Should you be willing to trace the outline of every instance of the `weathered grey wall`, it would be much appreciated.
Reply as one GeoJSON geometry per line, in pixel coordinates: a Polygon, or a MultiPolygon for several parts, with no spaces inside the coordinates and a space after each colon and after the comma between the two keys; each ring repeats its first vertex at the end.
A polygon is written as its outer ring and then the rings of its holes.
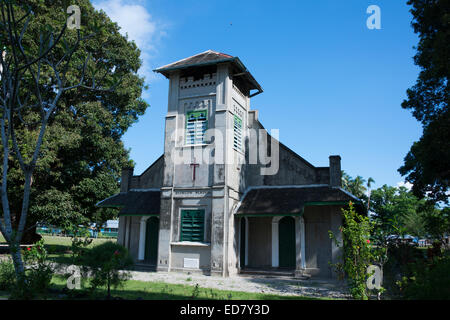
{"type": "MultiPolygon", "coordinates": [[[[279,165],[278,172],[273,175],[261,175],[261,167],[264,167],[258,159],[258,164],[249,164],[244,167],[245,174],[245,187],[251,186],[270,185],[296,185],[319,184],[329,184],[329,167],[315,167],[311,164],[284,145],[268,135],[266,141],[260,141],[259,133],[255,135],[250,134],[247,138],[246,145],[248,150],[251,145],[256,145],[260,148],[271,150],[271,141],[278,144],[279,154],[279,165]],[[257,143],[253,142],[254,139],[257,143]]],[[[256,113],[249,117],[249,126],[251,130],[266,130],[257,119],[256,113]]],[[[251,156],[247,149],[246,158],[247,163],[250,163],[251,156]]],[[[271,155],[271,151],[265,151],[267,155],[271,155]]]]}
{"type": "Polygon", "coordinates": [[[305,228],[305,238],[306,246],[305,250],[306,258],[306,264],[307,272],[322,277],[331,277],[331,269],[328,263],[332,261],[332,246],[328,231],[331,229],[330,214],[330,206],[312,206],[310,207],[306,207],[304,212],[305,228]]]}
{"type": "Polygon", "coordinates": [[[270,267],[272,263],[271,251],[272,243],[272,217],[261,217],[256,218],[250,217],[248,220],[248,267],[270,267]]]}
{"type": "Polygon", "coordinates": [[[154,163],[139,176],[133,176],[131,180],[130,189],[138,189],[159,188],[162,186],[163,180],[164,158],[163,156],[159,157],[154,163]]]}
{"type": "Polygon", "coordinates": [[[171,270],[182,270],[184,267],[184,259],[186,258],[195,259],[199,259],[199,264],[200,268],[204,271],[210,271],[210,246],[189,246],[183,245],[177,244],[179,245],[172,245],[171,266],[171,270]]]}
{"type": "Polygon", "coordinates": [[[135,216],[137,217],[129,217],[131,221],[130,227],[129,240],[129,253],[136,262],[138,259],[139,237],[140,235],[140,223],[141,217],[139,216],[135,216]]]}

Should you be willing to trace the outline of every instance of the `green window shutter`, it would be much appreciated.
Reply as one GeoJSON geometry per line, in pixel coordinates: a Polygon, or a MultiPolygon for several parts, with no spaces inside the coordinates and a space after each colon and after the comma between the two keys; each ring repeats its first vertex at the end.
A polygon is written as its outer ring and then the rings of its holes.
{"type": "Polygon", "coordinates": [[[180,241],[185,241],[204,242],[204,210],[181,210],[181,226],[180,241]]]}
{"type": "Polygon", "coordinates": [[[238,117],[235,114],[234,119],[234,136],[233,147],[237,150],[241,151],[243,150],[242,143],[242,120],[238,117]]]}
{"type": "Polygon", "coordinates": [[[204,139],[205,133],[208,127],[207,120],[207,110],[200,111],[191,111],[186,114],[186,144],[189,145],[201,144],[205,143],[204,139]]]}

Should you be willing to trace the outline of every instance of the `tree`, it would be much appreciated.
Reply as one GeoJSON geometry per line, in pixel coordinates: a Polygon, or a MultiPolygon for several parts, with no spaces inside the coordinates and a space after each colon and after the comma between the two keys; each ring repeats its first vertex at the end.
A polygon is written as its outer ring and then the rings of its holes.
{"type": "Polygon", "coordinates": [[[409,0],[407,4],[412,6],[410,11],[413,16],[412,26],[419,37],[419,43],[414,61],[421,69],[416,84],[411,88],[407,90],[407,98],[402,104],[403,108],[411,110],[413,115],[423,126],[423,134],[419,141],[415,142],[406,156],[402,167],[398,170],[413,186],[413,191],[415,195],[421,198],[426,196],[434,201],[443,201],[448,203],[448,194],[450,179],[450,112],[448,107],[449,103],[450,84],[448,80],[450,73],[450,33],[449,28],[450,4],[449,0],[409,0]]]}
{"type": "MultiPolygon", "coordinates": [[[[0,123],[2,154],[1,185],[2,219],[0,219],[0,230],[9,245],[18,281],[25,280],[23,261],[19,245],[24,233],[30,206],[31,186],[35,178],[36,168],[45,165],[46,158],[41,155],[47,150],[41,147],[52,140],[44,138],[52,131],[47,129],[60,110],[74,112],[71,104],[64,104],[66,94],[77,89],[85,89],[77,94],[94,90],[98,92],[108,92],[119,83],[117,79],[121,76],[120,70],[111,70],[103,67],[102,62],[103,57],[97,57],[79,51],[80,44],[92,37],[94,33],[85,33],[80,30],[66,31],[67,13],[64,7],[50,9],[58,13],[59,21],[59,29],[55,28],[50,24],[43,24],[36,15],[31,5],[8,0],[0,0],[0,41],[4,47],[0,56],[1,71],[0,88],[0,123]],[[16,203],[9,201],[15,197],[21,197],[20,208],[15,207],[16,203]],[[21,182],[18,186],[9,184],[11,176],[21,182]],[[99,86],[99,82],[108,88],[99,86]]],[[[103,32],[99,26],[93,26],[97,33],[103,32]]],[[[51,149],[59,146],[47,145],[51,149]]]]}
{"type": "MultiPolygon", "coordinates": [[[[117,210],[94,207],[97,202],[117,192],[121,168],[132,165],[121,138],[126,131],[149,106],[141,97],[142,91],[145,87],[144,80],[136,73],[141,65],[139,48],[119,33],[119,27],[109,19],[105,13],[96,11],[88,0],[76,2],[81,10],[82,29],[84,33],[96,35],[79,43],[77,53],[68,63],[68,77],[75,79],[80,76],[78,66],[83,63],[83,56],[91,55],[91,62],[86,67],[89,72],[97,72],[99,78],[104,76],[103,82],[108,83],[114,80],[108,71],[112,71],[121,78],[121,84],[112,91],[94,91],[81,87],[77,90],[66,92],[59,100],[60,107],[57,114],[49,118],[42,144],[40,157],[33,176],[33,187],[30,193],[30,207],[26,230],[33,231],[37,222],[43,222],[64,228],[90,222],[101,224],[117,215],[117,210]]],[[[44,1],[26,1],[34,13],[34,22],[29,25],[23,40],[33,45],[33,39],[39,39],[40,27],[44,25],[57,29],[66,18],[64,1],[53,1],[51,7],[44,1]]],[[[11,187],[8,193],[12,212],[20,212],[23,189],[23,181],[18,161],[11,161],[8,183],[11,187]]],[[[19,123],[15,134],[23,140],[31,141],[36,134],[36,128],[19,123]]],[[[64,53],[66,44],[63,40],[55,44],[54,51],[59,54],[64,53]]],[[[28,243],[35,241],[34,232],[25,233],[22,241],[28,243]]],[[[34,121],[35,114],[28,114],[25,119],[29,122],[34,121]]],[[[70,31],[65,34],[68,42],[72,39],[74,32],[70,31]]],[[[41,70],[43,76],[51,77],[50,70],[41,70]]]]}
{"type": "Polygon", "coordinates": [[[371,206],[373,214],[371,218],[375,222],[377,232],[376,237],[379,243],[384,244],[389,235],[394,235],[403,236],[407,234],[419,237],[424,237],[427,233],[425,226],[425,216],[430,212],[435,210],[434,205],[426,200],[421,200],[414,196],[412,192],[403,187],[396,188],[391,186],[383,185],[382,187],[372,191],[371,196],[371,206]]]}
{"type": "MultiPolygon", "coordinates": [[[[342,172],[342,184],[343,188],[351,193],[358,198],[364,202],[367,201],[367,197],[366,192],[367,190],[364,184],[365,184],[365,179],[358,175],[356,178],[353,178],[349,175],[343,171],[342,172]]],[[[372,181],[368,183],[374,182],[372,178],[368,178],[372,181]]]]}
{"type": "Polygon", "coordinates": [[[375,180],[373,178],[369,177],[367,181],[367,191],[368,193],[367,198],[368,196],[367,205],[367,210],[369,213],[370,208],[370,204],[371,190],[372,183],[375,183],[375,180]]]}

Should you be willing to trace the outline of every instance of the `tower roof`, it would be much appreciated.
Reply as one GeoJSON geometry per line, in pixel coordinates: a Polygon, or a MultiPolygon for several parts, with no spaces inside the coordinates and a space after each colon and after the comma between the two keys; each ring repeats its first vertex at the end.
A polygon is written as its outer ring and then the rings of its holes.
{"type": "Polygon", "coordinates": [[[231,76],[236,77],[243,77],[248,86],[249,90],[255,89],[259,91],[251,96],[255,95],[263,91],[261,87],[244,65],[238,57],[233,56],[211,50],[207,50],[207,51],[188,57],[155,69],[154,71],[162,74],[167,77],[169,77],[170,73],[177,70],[184,70],[192,68],[211,66],[221,63],[231,63],[235,68],[235,72],[231,73],[231,76]]]}

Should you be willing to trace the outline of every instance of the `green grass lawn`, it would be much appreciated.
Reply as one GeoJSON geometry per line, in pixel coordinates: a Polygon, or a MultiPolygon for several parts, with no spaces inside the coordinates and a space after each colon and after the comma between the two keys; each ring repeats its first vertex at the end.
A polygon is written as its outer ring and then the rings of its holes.
{"type": "MultiPolygon", "coordinates": [[[[171,284],[160,282],[149,282],[129,280],[120,288],[111,290],[112,297],[118,297],[128,300],[224,300],[330,300],[326,298],[315,298],[299,296],[284,296],[280,295],[233,291],[204,288],[189,285],[171,284]]],[[[66,277],[59,275],[55,275],[52,280],[51,287],[53,292],[48,294],[44,299],[53,300],[81,300],[102,299],[106,299],[106,288],[98,289],[91,295],[87,293],[88,291],[83,289],[70,291],[68,290],[62,291],[66,286],[66,277]],[[56,290],[61,293],[54,292],[56,290]]],[[[9,295],[4,291],[0,291],[0,299],[7,299],[9,295]]]]}
{"type": "MultiPolygon", "coordinates": [[[[57,263],[61,263],[68,264],[72,263],[70,250],[72,242],[70,237],[50,236],[44,235],[43,237],[46,249],[47,249],[49,261],[50,260],[57,263]]],[[[94,246],[102,243],[108,241],[116,241],[115,239],[101,238],[95,238],[91,243],[88,248],[92,248],[94,246]]],[[[0,234],[0,243],[5,243],[4,239],[0,234]]]]}
{"type": "MultiPolygon", "coordinates": [[[[124,284],[123,288],[113,289],[111,293],[113,297],[119,297],[125,299],[164,300],[189,300],[193,299],[246,300],[289,300],[293,299],[308,300],[317,300],[314,298],[310,298],[299,296],[285,296],[268,294],[221,290],[196,287],[195,284],[191,285],[173,284],[158,282],[152,282],[129,280],[124,284]]],[[[70,250],[71,244],[71,238],[67,237],[47,236],[43,236],[50,260],[54,262],[70,264],[72,262],[70,250]]],[[[66,285],[67,278],[61,275],[54,275],[51,286],[56,292],[51,293],[47,298],[52,299],[93,299],[97,298],[101,299],[106,296],[106,289],[99,289],[95,291],[93,296],[86,296],[86,290],[73,290],[69,295],[67,291],[61,296],[66,285]]],[[[89,248],[107,241],[116,241],[111,239],[94,239],[89,248]]],[[[8,298],[8,292],[0,292],[0,299],[8,298]]]]}
{"type": "MultiPolygon", "coordinates": [[[[43,236],[46,248],[48,252],[48,256],[49,260],[57,263],[61,263],[68,264],[72,263],[70,250],[72,242],[70,237],[47,236],[43,236]]],[[[114,239],[106,239],[93,239],[92,243],[87,248],[91,248],[96,245],[109,241],[117,241],[114,239]]]]}
{"type": "MultiPolygon", "coordinates": [[[[297,296],[283,296],[279,295],[234,291],[222,290],[197,287],[194,285],[170,284],[161,282],[150,282],[130,280],[126,282],[122,288],[112,289],[111,294],[114,297],[133,300],[139,299],[148,300],[185,300],[200,299],[223,300],[324,300],[322,299],[297,296]]],[[[52,282],[52,287],[62,290],[66,285],[66,278],[58,275],[53,277],[52,282]]],[[[84,299],[89,299],[96,298],[100,299],[106,296],[106,289],[97,289],[92,297],[84,297],[84,299]]],[[[83,292],[75,289],[74,294],[83,292]]]]}

